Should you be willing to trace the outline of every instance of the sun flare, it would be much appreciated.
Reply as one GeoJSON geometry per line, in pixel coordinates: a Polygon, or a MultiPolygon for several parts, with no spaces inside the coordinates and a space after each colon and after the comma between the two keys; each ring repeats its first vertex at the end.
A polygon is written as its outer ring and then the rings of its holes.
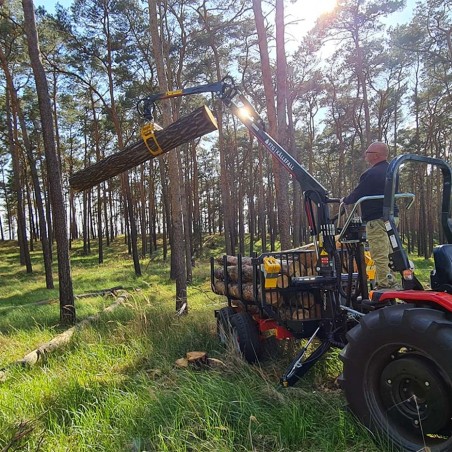
{"type": "Polygon", "coordinates": [[[321,14],[330,12],[335,8],[337,4],[337,0],[321,0],[317,3],[319,3],[321,10],[321,14]]]}
{"type": "Polygon", "coordinates": [[[320,16],[324,14],[330,13],[336,8],[338,0],[297,0],[294,2],[288,2],[285,4],[286,20],[286,28],[289,38],[299,43],[299,39],[311,30],[320,16]]]}
{"type": "Polygon", "coordinates": [[[337,4],[337,0],[318,0],[314,1],[310,0],[299,0],[294,4],[299,7],[297,8],[299,11],[299,16],[301,19],[305,13],[307,19],[310,18],[316,18],[320,15],[331,12],[335,8],[337,4]]]}

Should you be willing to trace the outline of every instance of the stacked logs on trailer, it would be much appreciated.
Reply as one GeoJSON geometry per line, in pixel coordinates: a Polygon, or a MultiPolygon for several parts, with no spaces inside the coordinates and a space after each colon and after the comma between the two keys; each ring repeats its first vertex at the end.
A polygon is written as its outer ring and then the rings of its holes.
{"type": "Polygon", "coordinates": [[[108,157],[87,168],[72,175],[69,180],[71,188],[76,191],[80,191],[88,189],[104,181],[151,159],[161,155],[183,144],[201,137],[218,129],[217,123],[211,111],[204,105],[190,114],[178,120],[164,129],[160,130],[155,130],[149,137],[146,142],[142,139],[128,146],[123,150],[108,157]]]}
{"type": "Polygon", "coordinates": [[[276,287],[271,289],[266,289],[263,276],[259,262],[249,257],[224,256],[215,260],[218,266],[214,268],[212,285],[215,293],[225,296],[240,303],[244,302],[249,310],[253,311],[254,307],[260,305],[262,298],[278,312],[281,318],[285,320],[303,320],[314,317],[318,317],[319,311],[315,303],[313,294],[308,292],[302,293],[300,291],[292,293],[283,290],[289,288],[292,277],[314,275],[315,254],[309,245],[301,249],[285,252],[277,253],[276,258],[282,269],[277,276],[276,287]],[[264,297],[262,297],[262,289],[264,293],[264,297]]]}
{"type": "Polygon", "coordinates": [[[229,256],[216,258],[216,263],[222,266],[214,268],[214,279],[213,284],[215,293],[222,295],[226,295],[233,299],[251,302],[258,302],[254,298],[253,275],[254,270],[251,257],[245,257],[229,256]],[[238,264],[240,259],[241,266],[238,264]],[[225,273],[226,266],[226,275],[225,273]]]}

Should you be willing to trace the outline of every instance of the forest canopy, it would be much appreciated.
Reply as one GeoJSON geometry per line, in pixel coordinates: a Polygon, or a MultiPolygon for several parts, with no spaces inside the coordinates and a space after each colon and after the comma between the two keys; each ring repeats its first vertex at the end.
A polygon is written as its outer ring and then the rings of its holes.
{"type": "MultiPolygon", "coordinates": [[[[99,242],[99,262],[102,262],[102,245],[125,233],[139,275],[138,256],[150,255],[161,245],[165,256],[170,245],[182,267],[172,277],[190,276],[191,259],[202,253],[204,235],[225,234],[227,253],[252,253],[255,241],[260,238],[263,250],[296,246],[311,240],[303,213],[300,189],[273,161],[232,114],[214,96],[202,94],[159,103],[155,116],[164,126],[206,104],[218,118],[219,132],[180,146],[177,152],[151,160],[86,192],[75,194],[68,185],[69,176],[139,140],[143,121],[135,107],[140,98],[152,93],[219,81],[227,75],[233,76],[268,126],[268,132],[336,197],[347,195],[365,168],[362,153],[375,140],[388,142],[392,157],[407,152],[448,159],[451,145],[452,10],[447,0],[423,0],[416,3],[407,22],[399,25],[392,19],[407,7],[403,0],[338,0],[334,8],[319,17],[306,34],[287,14],[288,2],[277,0],[265,3],[260,0],[199,1],[75,0],[67,9],[58,4],[52,13],[39,6],[35,11],[40,57],[47,79],[56,151],[60,168],[69,241],[82,237],[86,254],[93,239],[99,242]],[[251,237],[251,249],[245,249],[245,233],[251,237]]],[[[23,4],[15,0],[0,5],[0,61],[4,77],[0,78],[0,231],[2,240],[22,238],[31,245],[45,236],[52,244],[53,224],[42,117],[26,39],[23,4]]],[[[402,190],[417,193],[419,203],[401,218],[401,231],[409,249],[427,257],[441,236],[436,210],[441,193],[440,179],[428,169],[407,170],[401,181],[402,190]]],[[[296,4],[302,21],[303,1],[296,4]]]]}

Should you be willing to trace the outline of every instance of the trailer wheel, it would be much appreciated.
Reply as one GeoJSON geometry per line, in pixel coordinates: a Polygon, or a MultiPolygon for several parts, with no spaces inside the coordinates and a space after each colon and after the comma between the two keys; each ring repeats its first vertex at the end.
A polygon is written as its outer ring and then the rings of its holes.
{"type": "Polygon", "coordinates": [[[232,328],[230,320],[233,315],[235,315],[235,310],[230,306],[221,308],[218,312],[217,317],[217,335],[219,340],[223,345],[227,345],[229,341],[231,336],[231,332],[232,328]]]}
{"type": "Polygon", "coordinates": [[[340,381],[351,410],[375,435],[388,449],[401,449],[405,451],[428,450],[442,452],[452,451],[452,323],[449,315],[441,311],[425,308],[418,308],[408,303],[389,307],[370,313],[363,317],[358,325],[347,333],[348,345],[342,350],[343,372],[340,381]]]}
{"type": "Polygon", "coordinates": [[[256,362],[260,356],[261,352],[261,346],[257,324],[249,314],[245,312],[239,312],[230,318],[232,329],[232,346],[244,357],[247,362],[252,363],[256,362]]]}

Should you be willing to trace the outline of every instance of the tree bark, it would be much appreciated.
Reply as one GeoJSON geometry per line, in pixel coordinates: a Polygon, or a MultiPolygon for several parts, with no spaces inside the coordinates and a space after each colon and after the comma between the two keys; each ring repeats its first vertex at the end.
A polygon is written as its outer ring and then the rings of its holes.
{"type": "Polygon", "coordinates": [[[48,174],[54,218],[53,219],[57,249],[59,280],[60,310],[60,319],[62,323],[69,324],[75,323],[76,317],[69,254],[69,247],[66,223],[66,215],[62,187],[60,168],[56,150],[52,117],[52,112],[46,75],[40,57],[37,31],[35,21],[33,0],[22,0],[24,14],[25,30],[27,38],[28,50],[36,84],[45,149],[47,173],[48,174]]]}
{"type": "MultiPolygon", "coordinates": [[[[224,226],[225,246],[227,254],[234,254],[237,240],[234,224],[234,208],[232,200],[232,192],[231,188],[234,183],[231,179],[231,175],[227,168],[228,162],[225,135],[223,129],[223,105],[219,100],[216,104],[216,110],[219,126],[219,136],[218,140],[220,163],[220,189],[221,195],[224,226]]],[[[216,78],[219,80],[222,78],[222,68],[220,50],[217,43],[216,26],[212,27],[210,21],[211,16],[206,10],[206,3],[204,2],[198,9],[198,18],[203,23],[207,36],[209,46],[212,52],[216,78]]]]}
{"type": "MultiPolygon", "coordinates": [[[[274,100],[275,96],[272,80],[272,69],[270,63],[268,45],[261,0],[253,0],[253,8],[256,26],[262,70],[262,78],[264,89],[269,127],[269,133],[273,138],[278,139],[278,130],[277,113],[274,100]]],[[[276,158],[272,156],[273,172],[275,181],[277,204],[277,208],[282,248],[290,248],[290,234],[289,213],[287,190],[287,183],[285,186],[284,181],[287,177],[283,172],[280,164],[276,158]]],[[[276,236],[273,234],[271,237],[272,241],[271,248],[274,249],[276,236]]],[[[278,14],[281,15],[280,11],[281,3],[278,6],[278,14]]],[[[276,227],[272,231],[276,233],[276,227]]]]}
{"type": "Polygon", "coordinates": [[[13,174],[13,184],[16,195],[17,207],[17,211],[16,215],[17,219],[17,231],[20,250],[20,264],[26,266],[26,273],[32,273],[32,267],[26,231],[26,224],[24,200],[21,177],[21,165],[19,155],[19,149],[17,137],[17,129],[13,125],[12,121],[16,122],[16,114],[11,115],[12,111],[9,93],[8,92],[6,97],[7,113],[7,126],[10,151],[12,160],[13,174]]]}
{"type": "MultiPolygon", "coordinates": [[[[97,187],[97,229],[98,251],[98,263],[101,264],[103,263],[103,245],[102,212],[102,206],[101,187],[99,184],[97,187]]],[[[90,90],[90,104],[93,117],[93,133],[94,137],[93,138],[97,161],[101,161],[100,146],[100,137],[98,120],[97,118],[95,102],[92,90],[90,90]]]]}
{"type": "MultiPolygon", "coordinates": [[[[288,145],[287,108],[287,62],[285,48],[285,29],[284,6],[284,0],[276,0],[276,15],[275,19],[276,25],[276,82],[277,90],[276,94],[277,102],[277,136],[280,143],[285,149],[288,145]]],[[[288,173],[280,167],[278,162],[280,169],[277,181],[278,217],[279,231],[281,246],[282,250],[291,248],[292,244],[290,231],[291,225],[288,198],[288,173]]]]}
{"type": "Polygon", "coordinates": [[[9,240],[13,240],[12,233],[13,235],[12,222],[12,209],[10,199],[7,188],[7,184],[5,180],[5,172],[3,164],[1,167],[2,181],[1,185],[3,188],[3,194],[5,202],[6,212],[7,224],[9,235],[9,240]]]}
{"type": "Polygon", "coordinates": [[[27,156],[30,168],[38,213],[40,238],[42,245],[43,258],[46,277],[46,288],[50,289],[54,288],[51,262],[52,260],[51,251],[47,231],[47,225],[45,217],[45,212],[42,199],[41,189],[39,181],[39,177],[37,172],[35,159],[33,157],[31,146],[29,139],[24,117],[16,91],[14,86],[13,79],[8,67],[7,60],[2,48],[0,48],[0,59],[5,75],[7,86],[11,95],[11,104],[13,111],[16,111],[19,122],[25,149],[27,156]]]}
{"type": "MultiPolygon", "coordinates": [[[[185,245],[182,210],[181,203],[179,162],[176,153],[170,153],[168,156],[169,172],[169,189],[171,200],[171,257],[172,265],[171,272],[176,282],[176,311],[181,313],[181,309],[188,313],[187,295],[185,245]]],[[[153,51],[155,59],[158,79],[160,88],[164,91],[168,91],[168,82],[165,71],[163,49],[164,37],[159,33],[158,12],[157,0],[148,0],[149,10],[150,29],[153,51]]],[[[164,125],[171,123],[172,117],[169,103],[162,103],[162,113],[164,125]]],[[[168,150],[173,148],[182,143],[177,143],[173,141],[173,146],[164,147],[163,143],[160,145],[163,150],[168,150]]],[[[178,133],[173,136],[169,135],[169,138],[177,139],[178,133]]],[[[184,138],[183,142],[186,142],[196,137],[192,136],[190,139],[184,138]]]]}

